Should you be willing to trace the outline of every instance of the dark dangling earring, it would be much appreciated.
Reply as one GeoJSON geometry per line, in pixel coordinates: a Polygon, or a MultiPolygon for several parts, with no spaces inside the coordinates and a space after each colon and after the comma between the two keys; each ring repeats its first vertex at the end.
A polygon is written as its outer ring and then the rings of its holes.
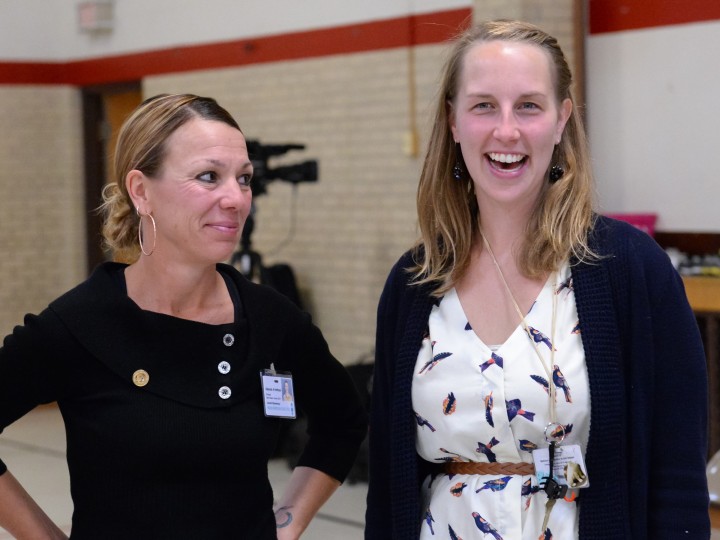
{"type": "Polygon", "coordinates": [[[453,177],[457,180],[462,180],[463,176],[463,173],[462,168],[458,160],[456,162],[453,168],[453,177]]]}
{"type": "Polygon", "coordinates": [[[456,160],[452,170],[453,177],[457,180],[462,180],[464,175],[464,171],[460,161],[461,152],[459,143],[456,143],[456,160]]]}
{"type": "Polygon", "coordinates": [[[549,177],[550,183],[554,183],[561,179],[565,173],[564,168],[560,165],[553,165],[549,172],[549,177]]]}

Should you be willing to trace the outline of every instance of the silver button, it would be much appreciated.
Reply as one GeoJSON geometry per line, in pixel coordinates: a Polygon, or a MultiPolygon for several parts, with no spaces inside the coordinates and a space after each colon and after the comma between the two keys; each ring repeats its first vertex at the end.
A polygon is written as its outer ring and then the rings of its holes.
{"type": "Polygon", "coordinates": [[[218,391],[218,395],[223,399],[227,399],[231,397],[232,392],[230,388],[226,386],[222,386],[218,391]]]}
{"type": "Polygon", "coordinates": [[[226,374],[230,372],[231,368],[231,366],[229,362],[225,361],[221,361],[218,365],[218,371],[222,374],[226,374]]]}
{"type": "Polygon", "coordinates": [[[233,335],[228,333],[223,336],[223,344],[228,347],[232,346],[234,343],[235,339],[233,335]]]}

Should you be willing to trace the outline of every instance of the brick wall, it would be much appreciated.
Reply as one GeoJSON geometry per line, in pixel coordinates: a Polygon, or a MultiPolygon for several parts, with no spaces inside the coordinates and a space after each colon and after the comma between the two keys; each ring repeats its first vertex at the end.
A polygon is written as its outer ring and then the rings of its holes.
{"type": "Polygon", "coordinates": [[[85,258],[81,148],[80,96],[76,89],[65,87],[11,86],[0,88],[0,192],[0,329],[7,334],[26,312],[41,310],[49,301],[85,277],[85,258]]]}

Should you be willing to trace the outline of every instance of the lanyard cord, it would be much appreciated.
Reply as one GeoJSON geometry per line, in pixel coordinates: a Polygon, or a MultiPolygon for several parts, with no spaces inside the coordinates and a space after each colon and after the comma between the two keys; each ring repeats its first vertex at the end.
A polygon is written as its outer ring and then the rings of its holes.
{"type": "MultiPolygon", "coordinates": [[[[545,428],[546,434],[546,439],[550,443],[548,451],[549,461],[549,474],[543,488],[548,497],[541,529],[543,538],[553,508],[558,498],[564,497],[567,488],[559,487],[553,476],[554,466],[554,454],[557,442],[547,439],[547,430],[550,425],[557,425],[556,418],[555,386],[552,377],[552,371],[554,367],[554,351],[557,304],[557,295],[553,292],[552,297],[553,301],[550,352],[550,367],[547,366],[539,350],[537,343],[533,338],[524,316],[521,311],[487,240],[481,230],[480,234],[507,291],[520,318],[521,324],[528,337],[539,360],[548,378],[548,387],[550,424],[545,428]]],[[[562,431],[564,439],[564,427],[562,431]]]]}
{"type": "Polygon", "coordinates": [[[556,294],[552,295],[553,302],[550,350],[550,369],[546,364],[539,350],[537,343],[533,338],[524,316],[521,311],[487,240],[481,229],[480,234],[502,281],[513,304],[515,309],[519,316],[522,327],[530,340],[534,350],[548,378],[549,411],[550,419],[550,424],[557,424],[556,417],[556,391],[552,376],[552,369],[554,368],[555,336],[557,301],[556,294]]]}

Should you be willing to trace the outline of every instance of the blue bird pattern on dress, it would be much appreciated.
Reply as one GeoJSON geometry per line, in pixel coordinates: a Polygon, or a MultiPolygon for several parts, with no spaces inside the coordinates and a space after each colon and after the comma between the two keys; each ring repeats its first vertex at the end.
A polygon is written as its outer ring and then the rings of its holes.
{"type": "Polygon", "coordinates": [[[497,365],[501,370],[503,367],[503,358],[498,355],[494,352],[491,353],[491,358],[484,362],[480,366],[482,372],[488,368],[493,365],[497,365]]]}
{"type": "Polygon", "coordinates": [[[538,540],[552,540],[553,536],[551,531],[548,527],[538,538],[538,540]]]}
{"type": "Polygon", "coordinates": [[[448,529],[450,540],[462,540],[462,538],[457,535],[453,529],[451,525],[448,525],[448,529]]]}
{"type": "Polygon", "coordinates": [[[556,350],[548,337],[543,333],[539,330],[533,327],[528,325],[528,331],[531,338],[534,342],[539,344],[541,343],[547,346],[551,350],[556,350]]]}
{"type": "Polygon", "coordinates": [[[517,442],[519,442],[519,446],[520,450],[527,452],[532,453],[532,451],[538,448],[537,444],[533,443],[533,442],[526,439],[521,439],[517,442]]]}
{"type": "Polygon", "coordinates": [[[567,279],[560,283],[559,287],[556,289],[555,294],[558,295],[564,291],[567,293],[574,292],[573,283],[573,279],[571,275],[567,279]]]}
{"type": "Polygon", "coordinates": [[[529,507],[532,500],[532,495],[533,495],[542,489],[537,485],[532,485],[532,479],[528,478],[522,485],[521,490],[521,497],[525,498],[525,504],[524,506],[526,512],[529,507]]]}
{"type": "Polygon", "coordinates": [[[477,442],[478,446],[476,452],[484,454],[487,458],[489,462],[493,463],[496,462],[496,456],[490,449],[500,443],[494,436],[486,445],[481,442],[477,442]]]}
{"type": "Polygon", "coordinates": [[[515,417],[520,416],[532,422],[536,413],[527,411],[522,408],[521,399],[513,399],[506,402],[506,407],[509,420],[512,421],[515,417]]]}
{"type": "Polygon", "coordinates": [[[446,358],[451,356],[453,354],[450,352],[443,352],[436,355],[429,361],[423,366],[419,373],[420,374],[425,372],[429,372],[442,360],[446,358]]]}
{"type": "MultiPolygon", "coordinates": [[[[571,403],[572,401],[570,391],[570,387],[562,372],[557,364],[554,364],[552,376],[553,382],[556,388],[563,391],[566,402],[571,403]]],[[[539,384],[545,392],[549,394],[549,383],[544,377],[531,373],[530,378],[539,384]]]]}
{"type": "Polygon", "coordinates": [[[530,374],[530,378],[536,382],[541,385],[545,392],[549,394],[549,384],[547,380],[543,377],[539,375],[534,374],[530,374]]]}
{"type": "Polygon", "coordinates": [[[494,402],[492,395],[492,390],[484,399],[485,412],[485,416],[486,420],[491,427],[494,427],[494,423],[492,415],[492,411],[494,402]]]}
{"type": "Polygon", "coordinates": [[[456,408],[456,399],[453,393],[454,392],[450,392],[447,397],[443,401],[443,414],[449,415],[455,412],[456,408]]]}
{"type": "Polygon", "coordinates": [[[483,490],[487,489],[493,492],[502,491],[508,484],[512,478],[511,476],[503,476],[505,477],[485,481],[483,487],[482,487],[474,491],[477,493],[483,490]]]}
{"type": "Polygon", "coordinates": [[[553,365],[553,382],[558,388],[563,390],[566,402],[571,403],[572,401],[570,393],[570,388],[565,378],[557,364],[553,365]]]}
{"type": "MultiPolygon", "coordinates": [[[[511,365],[515,371],[514,356],[508,357],[506,349],[489,351],[480,362],[475,363],[479,386],[483,388],[476,401],[467,400],[466,386],[473,383],[467,374],[455,378],[456,385],[447,385],[431,410],[428,403],[417,408],[424,416],[415,411],[419,437],[432,437],[438,444],[434,445],[436,455],[426,458],[437,463],[476,461],[494,463],[501,461],[532,461],[532,451],[547,446],[543,434],[543,427],[548,423],[546,411],[530,406],[528,411],[523,405],[524,401],[538,406],[538,398],[526,399],[525,393],[541,392],[546,406],[551,384],[555,387],[556,403],[562,402],[573,407],[575,395],[571,394],[572,385],[565,373],[574,374],[574,370],[563,372],[565,358],[558,349],[564,344],[563,339],[557,340],[559,333],[555,331],[556,343],[549,338],[551,327],[533,321],[533,325],[527,323],[527,333],[520,334],[539,351],[545,351],[543,358],[549,358],[548,351],[554,351],[556,361],[551,365],[550,380],[539,372],[523,374],[528,382],[521,392],[511,394],[499,392],[496,398],[505,401],[506,417],[500,418],[493,409],[496,381],[505,379],[504,371],[511,365]],[[470,408],[480,409],[488,433],[495,433],[483,442],[475,439],[474,456],[454,445],[447,446],[454,439],[447,439],[445,422],[454,422],[455,412],[465,420],[470,408]],[[502,437],[510,426],[516,425],[518,416],[523,419],[518,426],[539,424],[530,437],[502,437]],[[525,458],[507,459],[507,450],[500,459],[497,451],[509,444],[525,458]],[[489,377],[493,384],[482,383],[483,377],[489,377]]],[[[482,532],[481,536],[502,540],[504,532],[494,527],[492,510],[488,515],[483,509],[485,503],[478,507],[471,501],[485,493],[498,498],[517,480],[515,491],[521,498],[521,511],[529,513],[530,507],[544,509],[544,502],[531,504],[540,491],[535,478],[497,475],[438,474],[430,477],[424,488],[431,492],[443,485],[447,497],[461,505],[472,504],[476,508],[469,508],[476,530],[482,532]],[[477,484],[470,484],[467,478],[478,478],[477,484]]],[[[424,337],[430,347],[427,359],[420,362],[419,355],[413,383],[421,377],[429,383],[436,378],[444,379],[457,369],[457,362],[463,361],[462,357],[446,362],[448,358],[456,358],[456,342],[434,336],[429,325],[424,337]],[[454,366],[438,369],[438,366],[454,366]]],[[[435,536],[435,528],[447,526],[449,538],[463,540],[459,535],[475,537],[457,515],[452,519],[442,506],[433,505],[432,497],[423,516],[424,530],[420,537],[435,536]],[[434,517],[430,507],[441,514],[434,517]]],[[[574,303],[573,277],[569,276],[549,291],[550,296],[555,295],[559,302],[568,301],[574,303]]],[[[563,321],[566,334],[580,340],[580,322],[575,314],[571,321],[563,321]]],[[[548,436],[565,436],[566,441],[573,431],[574,421],[558,425],[548,436]]],[[[471,339],[476,339],[471,324],[465,319],[455,327],[471,339]]],[[[539,522],[532,538],[551,540],[553,536],[550,527],[541,532],[539,522]]],[[[528,313],[544,308],[536,300],[528,313]]],[[[447,295],[432,309],[443,309],[447,295]]],[[[541,366],[536,362],[527,364],[535,371],[541,366]]],[[[564,531],[560,539],[569,538],[564,531]]],[[[496,522],[504,527],[504,519],[496,522]]],[[[555,528],[552,517],[549,525],[555,528]]]]}
{"type": "Polygon", "coordinates": [[[463,491],[467,486],[467,484],[463,482],[459,482],[452,486],[450,490],[450,491],[452,495],[456,497],[460,497],[461,496],[463,491]]]}
{"type": "Polygon", "coordinates": [[[445,462],[460,462],[464,461],[460,454],[455,453],[449,451],[444,448],[439,448],[439,451],[445,454],[449,454],[446,456],[436,457],[435,460],[445,462]]]}
{"type": "Polygon", "coordinates": [[[433,432],[437,431],[436,430],[426,419],[421,416],[416,412],[415,411],[415,415],[418,426],[423,427],[427,427],[433,432]]]}
{"type": "Polygon", "coordinates": [[[425,514],[424,518],[426,523],[429,527],[432,535],[435,535],[434,530],[432,524],[434,521],[430,508],[428,507],[425,513],[425,514]]]}
{"type": "Polygon", "coordinates": [[[478,529],[484,533],[484,535],[490,535],[497,540],[503,540],[502,536],[498,532],[491,524],[487,521],[477,512],[473,512],[472,516],[478,529]]]}

